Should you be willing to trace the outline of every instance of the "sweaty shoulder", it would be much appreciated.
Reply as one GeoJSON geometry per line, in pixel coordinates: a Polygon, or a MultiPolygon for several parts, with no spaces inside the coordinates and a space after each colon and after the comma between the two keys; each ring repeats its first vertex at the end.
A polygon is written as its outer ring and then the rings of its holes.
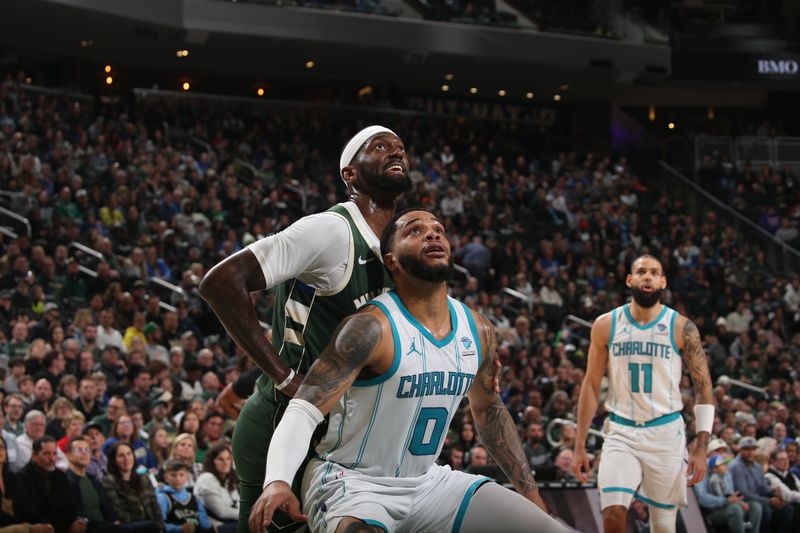
{"type": "Polygon", "coordinates": [[[350,240],[351,236],[348,223],[341,217],[331,212],[324,212],[301,218],[283,231],[252,243],[248,248],[256,257],[261,268],[268,288],[295,277],[308,284],[321,289],[328,289],[336,286],[344,275],[349,258],[350,240]]]}
{"type": "Polygon", "coordinates": [[[673,337],[677,345],[678,349],[682,350],[684,348],[685,340],[685,336],[687,332],[691,334],[696,332],[699,338],[699,332],[696,326],[688,317],[676,312],[677,314],[672,332],[673,337]]]}

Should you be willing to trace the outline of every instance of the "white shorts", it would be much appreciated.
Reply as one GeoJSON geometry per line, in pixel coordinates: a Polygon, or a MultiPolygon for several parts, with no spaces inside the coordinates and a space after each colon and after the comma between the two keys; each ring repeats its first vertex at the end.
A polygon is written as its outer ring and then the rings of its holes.
{"type": "Polygon", "coordinates": [[[433,465],[427,473],[417,477],[373,477],[343,467],[335,463],[315,459],[311,460],[305,472],[302,487],[304,513],[309,516],[308,525],[311,532],[318,533],[334,533],[341,519],[345,517],[354,517],[368,524],[382,527],[387,533],[422,531],[446,531],[457,530],[466,513],[471,497],[479,487],[490,480],[484,477],[451,470],[449,466],[433,465]]]}
{"type": "Polygon", "coordinates": [[[598,487],[600,491],[602,509],[614,505],[621,505],[627,508],[634,497],[652,506],[664,509],[673,509],[686,505],[687,475],[688,458],[686,448],[685,425],[681,416],[667,423],[650,427],[632,427],[612,421],[609,416],[604,425],[604,438],[598,475],[598,487]]]}

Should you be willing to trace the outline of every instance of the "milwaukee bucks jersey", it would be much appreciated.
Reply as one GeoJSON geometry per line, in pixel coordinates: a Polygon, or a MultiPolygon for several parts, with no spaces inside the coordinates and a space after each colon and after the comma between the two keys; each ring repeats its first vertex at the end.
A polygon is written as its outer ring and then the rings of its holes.
{"type": "Polygon", "coordinates": [[[319,458],[371,476],[414,477],[426,473],[441,452],[448,427],[462,399],[470,388],[481,362],[481,346],[473,317],[466,305],[448,297],[451,321],[451,332],[439,341],[410,314],[395,291],[391,291],[371,301],[386,315],[391,326],[394,345],[394,362],[385,374],[364,380],[357,380],[332,409],[326,435],[316,449],[319,458]]]}
{"type": "Polygon", "coordinates": [[[606,405],[608,410],[618,416],[641,423],[682,410],[683,406],[679,386],[682,374],[681,355],[676,344],[674,327],[678,313],[663,304],[660,314],[650,323],[642,326],[633,319],[628,304],[612,310],[612,323],[608,347],[609,354],[608,365],[609,386],[606,405]]]}
{"type": "MultiPolygon", "coordinates": [[[[367,236],[372,233],[354,203],[346,202],[331,207],[327,212],[346,220],[351,234],[345,275],[338,285],[326,290],[319,289],[293,278],[278,285],[276,289],[272,330],[272,343],[282,360],[298,373],[305,374],[327,344],[340,321],[353,313],[374,297],[387,291],[392,285],[391,280],[384,269],[379,249],[370,245],[370,240],[367,236]]],[[[258,379],[257,388],[259,392],[269,398],[275,397],[274,382],[264,374],[258,379]]],[[[296,246],[300,247],[305,244],[297,241],[296,246]]]]}

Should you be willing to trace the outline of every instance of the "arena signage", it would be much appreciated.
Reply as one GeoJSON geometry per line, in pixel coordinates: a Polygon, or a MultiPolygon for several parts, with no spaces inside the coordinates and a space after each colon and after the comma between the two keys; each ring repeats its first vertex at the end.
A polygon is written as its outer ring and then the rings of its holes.
{"type": "Polygon", "coordinates": [[[798,61],[789,59],[758,59],[757,62],[758,75],[784,75],[793,76],[797,75],[799,70],[798,65],[798,61]]]}
{"type": "Polygon", "coordinates": [[[549,126],[556,122],[558,115],[557,109],[550,107],[486,101],[473,101],[435,97],[409,97],[406,104],[409,111],[422,112],[427,114],[459,116],[482,119],[510,122],[521,122],[549,126]]]}

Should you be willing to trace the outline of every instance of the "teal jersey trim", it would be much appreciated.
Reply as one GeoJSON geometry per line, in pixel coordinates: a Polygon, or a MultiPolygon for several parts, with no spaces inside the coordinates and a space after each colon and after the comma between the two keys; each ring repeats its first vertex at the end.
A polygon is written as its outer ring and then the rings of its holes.
{"type": "Polygon", "coordinates": [[[368,525],[380,527],[382,529],[387,533],[389,533],[389,529],[386,525],[381,522],[377,520],[371,519],[366,519],[362,518],[361,521],[368,525]]]}
{"type": "Polygon", "coordinates": [[[439,348],[444,347],[452,341],[455,335],[458,325],[457,315],[450,300],[448,298],[448,306],[450,311],[451,321],[451,332],[441,340],[436,339],[425,327],[421,325],[418,321],[407,309],[395,291],[393,290],[388,293],[395,302],[407,321],[419,330],[422,335],[435,346],[439,348]]]}
{"type": "Polygon", "coordinates": [[[660,321],[664,316],[668,310],[668,306],[662,305],[662,309],[658,316],[652,321],[645,325],[641,325],[636,322],[632,316],[629,309],[629,304],[622,307],[628,319],[632,326],[640,330],[646,330],[650,328],[660,321]]]}
{"type": "Polygon", "coordinates": [[[377,307],[385,314],[390,324],[394,345],[394,356],[392,366],[383,374],[362,380],[356,379],[353,383],[353,387],[365,387],[377,385],[391,378],[396,372],[399,367],[402,355],[400,346],[401,346],[399,337],[395,323],[389,311],[383,303],[374,300],[367,303],[377,307]]]}
{"type": "Polygon", "coordinates": [[[673,311],[670,321],[670,338],[673,350],[675,354],[680,355],[680,351],[678,348],[675,336],[675,324],[678,313],[675,311],[673,311]]]}
{"type": "Polygon", "coordinates": [[[342,413],[342,417],[339,426],[337,434],[337,440],[331,449],[321,455],[317,455],[320,459],[325,460],[336,450],[338,449],[341,444],[343,432],[343,428],[347,417],[347,406],[349,395],[349,390],[344,393],[343,400],[344,407],[342,413]]]}
{"type": "Polygon", "coordinates": [[[609,354],[611,353],[612,349],[612,345],[615,333],[616,328],[617,318],[618,309],[614,309],[612,312],[612,322],[611,327],[610,334],[607,347],[609,354]]]}
{"type": "Polygon", "coordinates": [[[461,305],[462,305],[471,331],[475,342],[477,347],[478,361],[478,368],[480,368],[482,361],[482,347],[479,335],[477,329],[476,324],[469,308],[462,302],[461,305]]]}
{"type": "Polygon", "coordinates": [[[452,533],[459,533],[470,502],[476,490],[486,483],[492,480],[488,479],[490,478],[482,477],[471,484],[466,491],[459,506],[454,522],[452,530],[452,533]]]}
{"type": "Polygon", "coordinates": [[[609,418],[611,421],[625,426],[639,428],[647,428],[654,427],[666,424],[681,418],[680,412],[675,412],[652,419],[638,424],[636,421],[622,417],[613,412],[609,414],[609,418]]]}
{"type": "Polygon", "coordinates": [[[652,506],[662,509],[673,509],[677,506],[673,504],[668,504],[657,502],[651,499],[641,495],[634,490],[626,487],[606,487],[601,490],[605,493],[608,492],[622,492],[631,494],[637,499],[652,506]]]}

